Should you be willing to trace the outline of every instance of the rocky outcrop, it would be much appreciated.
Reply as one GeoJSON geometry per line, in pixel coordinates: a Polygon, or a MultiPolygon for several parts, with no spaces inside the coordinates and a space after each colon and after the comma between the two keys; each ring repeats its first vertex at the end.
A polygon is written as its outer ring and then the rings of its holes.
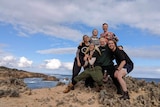
{"type": "Polygon", "coordinates": [[[19,94],[26,91],[27,90],[28,90],[27,86],[26,85],[23,81],[22,79],[13,78],[10,78],[6,79],[0,80],[0,97],[7,97],[5,96],[14,97],[19,97],[19,94]]]}
{"type": "Polygon", "coordinates": [[[160,107],[160,83],[151,82],[147,82],[143,80],[138,80],[134,78],[130,77],[126,77],[125,80],[127,84],[128,90],[130,94],[131,99],[129,100],[120,100],[117,96],[116,94],[113,94],[113,90],[116,90],[115,87],[112,82],[111,79],[104,85],[104,90],[101,91],[99,95],[99,103],[103,105],[105,105],[105,107],[160,107]]]}
{"type": "Polygon", "coordinates": [[[70,104],[71,107],[75,104],[82,105],[80,106],[85,106],[94,105],[98,100],[99,106],[100,107],[160,107],[160,83],[148,82],[147,82],[143,80],[138,80],[134,78],[130,77],[125,77],[125,80],[127,84],[128,90],[130,95],[130,99],[125,100],[118,98],[122,95],[118,95],[116,92],[116,89],[111,79],[111,78],[105,83],[103,88],[97,95],[95,91],[95,88],[86,88],[84,87],[84,83],[83,81],[79,83],[75,86],[75,89],[68,93],[63,96],[64,99],[58,99],[56,103],[57,107],[60,106],[64,106],[69,107],[66,105],[70,104]],[[81,98],[76,94],[88,93],[92,93],[92,96],[87,100],[85,100],[81,98]]]}
{"type": "Polygon", "coordinates": [[[60,80],[58,79],[57,78],[53,76],[49,76],[41,73],[35,73],[22,70],[8,68],[3,66],[1,66],[0,69],[0,97],[4,97],[8,96],[11,97],[19,97],[19,94],[24,92],[29,89],[26,87],[28,86],[24,83],[23,79],[26,78],[31,78],[35,77],[39,78],[43,78],[43,80],[52,81],[56,81],[60,80]]]}
{"type": "Polygon", "coordinates": [[[13,78],[22,79],[27,78],[31,78],[35,77],[39,78],[43,78],[43,80],[53,81],[57,81],[60,79],[57,79],[57,78],[53,76],[49,76],[42,73],[38,73],[30,72],[22,70],[8,68],[3,66],[0,66],[0,79],[13,78]]]}

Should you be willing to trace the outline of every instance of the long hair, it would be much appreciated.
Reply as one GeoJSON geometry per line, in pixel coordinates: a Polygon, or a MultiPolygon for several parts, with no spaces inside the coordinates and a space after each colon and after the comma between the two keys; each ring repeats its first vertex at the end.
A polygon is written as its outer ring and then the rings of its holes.
{"type": "MultiPolygon", "coordinates": [[[[94,45],[94,49],[93,50],[97,51],[101,56],[101,53],[98,47],[94,45]]],[[[85,53],[86,54],[90,51],[88,46],[85,53]]],[[[90,45],[93,44],[92,42],[90,45]]]]}

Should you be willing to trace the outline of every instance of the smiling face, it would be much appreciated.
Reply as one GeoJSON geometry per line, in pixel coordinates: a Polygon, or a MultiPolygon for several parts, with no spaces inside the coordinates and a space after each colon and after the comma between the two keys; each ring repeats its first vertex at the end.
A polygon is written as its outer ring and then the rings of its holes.
{"type": "Polygon", "coordinates": [[[116,44],[113,40],[109,40],[108,42],[108,46],[113,52],[116,48],[116,44]]]}
{"type": "Polygon", "coordinates": [[[89,46],[89,50],[91,51],[94,50],[95,46],[92,42],[89,46]]]}
{"type": "Polygon", "coordinates": [[[98,34],[98,30],[94,29],[92,32],[93,37],[94,36],[97,36],[98,34]]]}
{"type": "Polygon", "coordinates": [[[102,26],[102,28],[104,31],[105,32],[109,31],[108,30],[108,24],[104,23],[102,26]]]}
{"type": "Polygon", "coordinates": [[[106,39],[104,38],[100,38],[100,46],[104,47],[106,44],[106,39]]]}
{"type": "Polygon", "coordinates": [[[89,42],[89,38],[86,34],[84,37],[83,35],[83,41],[85,42],[89,42]]]}

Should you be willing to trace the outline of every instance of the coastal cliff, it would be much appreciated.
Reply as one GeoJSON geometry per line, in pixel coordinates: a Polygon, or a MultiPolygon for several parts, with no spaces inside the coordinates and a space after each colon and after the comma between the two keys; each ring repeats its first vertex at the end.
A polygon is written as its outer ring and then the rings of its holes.
{"type": "Polygon", "coordinates": [[[43,78],[43,80],[58,81],[58,79],[57,78],[53,76],[49,76],[42,73],[37,73],[21,70],[20,70],[13,68],[13,69],[2,66],[0,66],[0,79],[13,78],[23,79],[26,78],[31,78],[35,77],[39,78],[43,78]]]}
{"type": "Polygon", "coordinates": [[[3,97],[8,97],[6,96],[13,97],[19,97],[19,94],[24,92],[28,90],[29,90],[29,89],[25,83],[24,83],[23,79],[26,78],[43,78],[43,80],[52,81],[56,81],[60,80],[58,79],[57,78],[53,76],[49,76],[41,73],[37,73],[25,71],[23,70],[13,69],[2,66],[0,66],[0,98],[3,97]]]}

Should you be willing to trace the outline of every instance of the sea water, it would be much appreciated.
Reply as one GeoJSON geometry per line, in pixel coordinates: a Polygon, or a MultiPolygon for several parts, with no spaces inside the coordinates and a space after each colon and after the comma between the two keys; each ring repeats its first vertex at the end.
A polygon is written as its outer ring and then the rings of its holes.
{"type": "Polygon", "coordinates": [[[58,81],[47,81],[45,80],[44,82],[43,78],[26,78],[24,79],[24,83],[26,83],[28,88],[35,89],[44,88],[48,88],[55,87],[59,81],[60,82],[67,84],[70,82],[71,75],[63,75],[53,74],[55,75],[51,75],[49,76],[54,76],[60,80],[58,81]]]}
{"type": "MultiPolygon", "coordinates": [[[[49,76],[54,76],[60,80],[58,81],[43,81],[43,79],[41,78],[25,78],[24,81],[27,85],[28,88],[35,89],[44,88],[48,88],[55,87],[56,86],[58,82],[62,82],[66,84],[68,84],[71,80],[71,75],[64,75],[54,74],[49,76]]],[[[159,83],[160,81],[160,77],[159,79],[157,78],[137,78],[135,79],[141,80],[145,80],[147,82],[152,82],[152,81],[156,83],[159,83]]]]}

